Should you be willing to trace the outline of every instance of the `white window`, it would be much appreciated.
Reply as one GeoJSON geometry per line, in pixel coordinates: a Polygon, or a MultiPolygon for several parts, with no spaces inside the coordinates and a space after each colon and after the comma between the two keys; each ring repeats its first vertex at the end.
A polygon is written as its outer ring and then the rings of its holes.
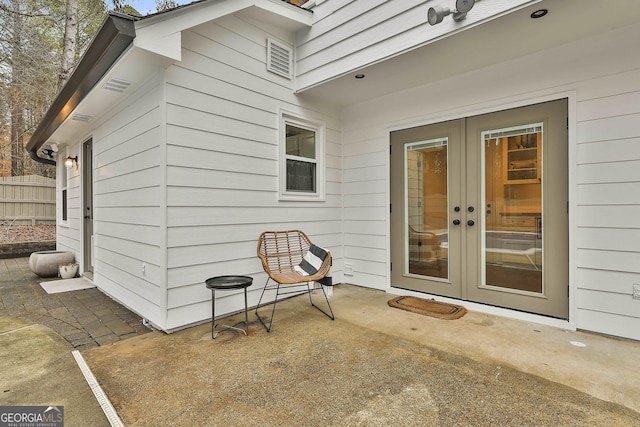
{"type": "Polygon", "coordinates": [[[324,141],[325,127],[323,123],[302,118],[287,114],[282,114],[280,126],[280,165],[280,199],[285,200],[324,200],[324,141]]]}

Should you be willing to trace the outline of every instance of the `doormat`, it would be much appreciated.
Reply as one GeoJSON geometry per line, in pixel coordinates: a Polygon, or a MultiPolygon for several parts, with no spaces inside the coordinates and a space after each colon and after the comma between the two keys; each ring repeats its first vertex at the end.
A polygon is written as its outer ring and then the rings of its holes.
{"type": "Polygon", "coordinates": [[[49,294],[59,293],[72,291],[88,289],[96,287],[96,286],[84,278],[80,278],[66,279],[49,281],[40,283],[41,287],[49,294]]]}
{"type": "Polygon", "coordinates": [[[422,298],[403,296],[396,297],[388,301],[389,306],[416,313],[446,320],[452,320],[457,319],[465,315],[468,311],[463,306],[441,302],[433,299],[428,300],[422,298]]]}

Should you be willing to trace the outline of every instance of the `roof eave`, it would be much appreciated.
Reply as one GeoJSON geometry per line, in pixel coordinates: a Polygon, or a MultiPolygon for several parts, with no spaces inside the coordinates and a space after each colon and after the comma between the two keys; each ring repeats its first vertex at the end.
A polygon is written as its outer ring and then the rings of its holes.
{"type": "Polygon", "coordinates": [[[55,160],[40,157],[37,153],[40,149],[107,72],[121,55],[131,44],[136,36],[134,22],[138,18],[122,14],[110,12],[106,19],[69,79],[60,91],[37,127],[26,146],[31,158],[42,163],[56,165],[55,160]]]}

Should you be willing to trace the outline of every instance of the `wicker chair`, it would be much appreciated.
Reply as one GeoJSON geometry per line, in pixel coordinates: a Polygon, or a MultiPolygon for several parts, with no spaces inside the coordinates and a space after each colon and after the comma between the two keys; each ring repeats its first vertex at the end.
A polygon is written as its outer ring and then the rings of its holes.
{"type": "Polygon", "coordinates": [[[329,252],[316,274],[305,276],[295,271],[294,267],[300,264],[312,243],[306,234],[298,230],[288,230],[286,231],[268,231],[261,234],[258,241],[257,253],[268,276],[266,283],[255,311],[258,318],[269,333],[271,328],[279,295],[308,293],[311,305],[333,320],[335,319],[329,300],[323,286],[320,287],[326,301],[329,313],[314,304],[311,295],[313,288],[309,283],[322,280],[328,275],[332,260],[329,252]],[[273,304],[272,313],[267,325],[258,312],[263,298],[267,290],[276,290],[276,295],[273,304]],[[269,284],[270,280],[275,283],[269,284]]]}

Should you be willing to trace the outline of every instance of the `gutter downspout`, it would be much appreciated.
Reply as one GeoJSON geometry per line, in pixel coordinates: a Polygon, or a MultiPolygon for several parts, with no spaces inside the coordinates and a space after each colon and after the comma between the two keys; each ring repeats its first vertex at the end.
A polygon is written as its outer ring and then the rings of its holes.
{"type": "Polygon", "coordinates": [[[140,18],[114,12],[109,13],[103,24],[67,82],[60,91],[36,129],[26,146],[29,156],[34,160],[41,163],[55,165],[57,161],[41,157],[37,153],[43,145],[91,91],[121,55],[132,43],[136,36],[134,22],[140,18]]]}

